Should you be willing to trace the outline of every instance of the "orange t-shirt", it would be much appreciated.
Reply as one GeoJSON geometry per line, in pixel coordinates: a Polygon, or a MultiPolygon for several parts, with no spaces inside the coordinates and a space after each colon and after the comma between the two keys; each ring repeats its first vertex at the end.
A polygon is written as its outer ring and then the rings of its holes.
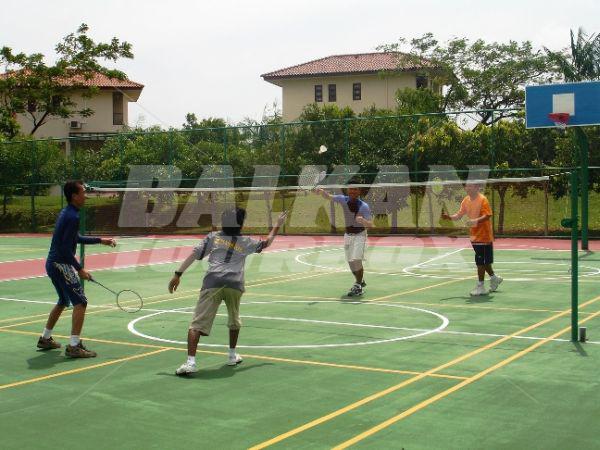
{"type": "MultiPolygon", "coordinates": [[[[465,215],[471,219],[475,219],[484,215],[491,216],[492,212],[488,200],[483,194],[479,193],[475,199],[472,199],[468,194],[462,201],[459,212],[461,217],[465,215]]],[[[477,225],[470,227],[470,237],[472,242],[490,243],[493,242],[493,236],[492,223],[490,219],[488,219],[477,224],[477,225]]]]}

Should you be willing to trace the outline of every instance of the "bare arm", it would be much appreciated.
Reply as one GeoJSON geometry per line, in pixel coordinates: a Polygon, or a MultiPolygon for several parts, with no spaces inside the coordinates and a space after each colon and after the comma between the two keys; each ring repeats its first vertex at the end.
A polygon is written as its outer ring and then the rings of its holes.
{"type": "Polygon", "coordinates": [[[179,285],[181,276],[193,263],[196,259],[196,255],[193,251],[181,264],[179,268],[175,273],[169,283],[168,288],[169,292],[172,293],[177,290],[177,288],[179,285]]]}
{"type": "Polygon", "coordinates": [[[362,216],[357,216],[356,218],[356,222],[363,226],[367,228],[371,228],[374,227],[374,223],[373,220],[371,220],[367,219],[362,216]]]}
{"type": "Polygon", "coordinates": [[[315,192],[320,195],[324,198],[330,200],[332,199],[333,195],[329,193],[321,188],[315,188],[315,192]]]}
{"type": "Polygon", "coordinates": [[[486,214],[474,219],[470,219],[468,222],[470,226],[474,226],[478,224],[486,221],[490,219],[491,215],[488,215],[486,214]]]}
{"type": "Polygon", "coordinates": [[[284,211],[279,216],[275,225],[272,229],[267,237],[264,248],[265,248],[271,245],[275,238],[280,228],[283,224],[284,223],[287,216],[288,211],[284,211]]]}

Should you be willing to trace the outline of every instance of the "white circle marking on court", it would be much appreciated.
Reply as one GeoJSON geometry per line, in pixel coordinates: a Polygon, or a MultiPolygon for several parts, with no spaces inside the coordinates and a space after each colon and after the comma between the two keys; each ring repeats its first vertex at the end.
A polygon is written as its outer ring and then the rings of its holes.
{"type": "MultiPolygon", "coordinates": [[[[565,263],[533,262],[529,261],[496,261],[493,266],[519,265],[526,264],[529,266],[534,266],[538,265],[545,266],[555,266],[564,267],[563,271],[508,268],[505,270],[509,273],[516,273],[518,272],[525,273],[529,272],[538,273],[542,276],[534,277],[519,277],[515,278],[509,277],[504,277],[505,280],[516,281],[570,280],[571,276],[569,269],[571,264],[565,263]],[[548,273],[563,273],[563,276],[543,276],[548,273]]],[[[434,271],[444,270],[444,266],[460,266],[455,269],[445,267],[445,271],[463,273],[467,271],[471,272],[474,268],[471,263],[463,262],[448,262],[442,263],[429,264],[418,266],[412,266],[404,268],[403,272],[409,275],[418,277],[444,279],[460,279],[460,275],[437,275],[430,273],[415,273],[413,269],[430,269],[434,271]]],[[[579,277],[593,277],[600,274],[600,268],[579,265],[580,270],[579,277]],[[581,273],[581,269],[587,269],[588,273],[581,273]]],[[[503,275],[501,271],[498,274],[503,275]]]]}
{"type": "MultiPolygon", "coordinates": [[[[411,339],[442,331],[448,326],[449,320],[444,316],[438,313],[425,309],[396,304],[352,302],[346,302],[346,304],[358,304],[368,306],[375,306],[399,308],[416,311],[432,315],[440,319],[442,323],[437,328],[425,330],[411,335],[371,341],[346,343],[328,344],[309,344],[287,345],[238,345],[238,348],[278,349],[295,348],[327,348],[361,346],[385,343],[411,339]]],[[[189,309],[187,308],[161,311],[139,317],[130,321],[127,328],[133,334],[146,339],[167,343],[187,345],[187,341],[181,341],[162,338],[146,334],[136,330],[135,325],[141,321],[156,316],[167,313],[182,313],[182,309],[189,309]]],[[[376,325],[348,323],[342,322],[333,322],[305,319],[263,317],[264,320],[286,320],[338,325],[347,326],[378,328],[392,328],[403,329],[398,327],[392,327],[376,325]]],[[[294,301],[286,301],[245,302],[244,305],[259,304],[312,303],[333,303],[324,301],[306,301],[302,300],[294,301]]],[[[200,345],[207,347],[228,347],[228,345],[220,344],[208,344],[200,342],[200,345]]]]}

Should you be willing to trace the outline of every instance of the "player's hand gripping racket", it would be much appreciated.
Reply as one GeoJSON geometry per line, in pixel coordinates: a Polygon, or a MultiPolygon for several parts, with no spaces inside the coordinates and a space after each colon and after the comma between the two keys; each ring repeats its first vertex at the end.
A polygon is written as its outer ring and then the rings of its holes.
{"type": "Polygon", "coordinates": [[[102,287],[116,296],[116,303],[119,308],[124,312],[133,313],[137,312],[141,310],[143,306],[143,300],[140,294],[135,291],[127,289],[116,292],[90,277],[88,280],[102,287]]]}

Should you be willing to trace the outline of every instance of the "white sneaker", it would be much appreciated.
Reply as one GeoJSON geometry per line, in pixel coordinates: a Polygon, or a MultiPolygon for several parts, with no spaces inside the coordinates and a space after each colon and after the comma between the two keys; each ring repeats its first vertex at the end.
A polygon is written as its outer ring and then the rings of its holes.
{"type": "Polygon", "coordinates": [[[500,284],[503,282],[503,278],[499,276],[495,275],[490,278],[490,292],[495,292],[500,284]]]}
{"type": "Polygon", "coordinates": [[[187,362],[183,364],[175,371],[176,375],[182,376],[190,374],[197,372],[197,368],[195,364],[191,364],[187,362]]]}
{"type": "Polygon", "coordinates": [[[471,296],[479,296],[488,294],[488,292],[485,288],[484,285],[477,285],[475,289],[473,289],[470,293],[471,296]]]}
{"type": "Polygon", "coordinates": [[[236,353],[232,355],[229,355],[227,365],[230,366],[235,366],[243,362],[243,358],[238,354],[236,353]]]}

